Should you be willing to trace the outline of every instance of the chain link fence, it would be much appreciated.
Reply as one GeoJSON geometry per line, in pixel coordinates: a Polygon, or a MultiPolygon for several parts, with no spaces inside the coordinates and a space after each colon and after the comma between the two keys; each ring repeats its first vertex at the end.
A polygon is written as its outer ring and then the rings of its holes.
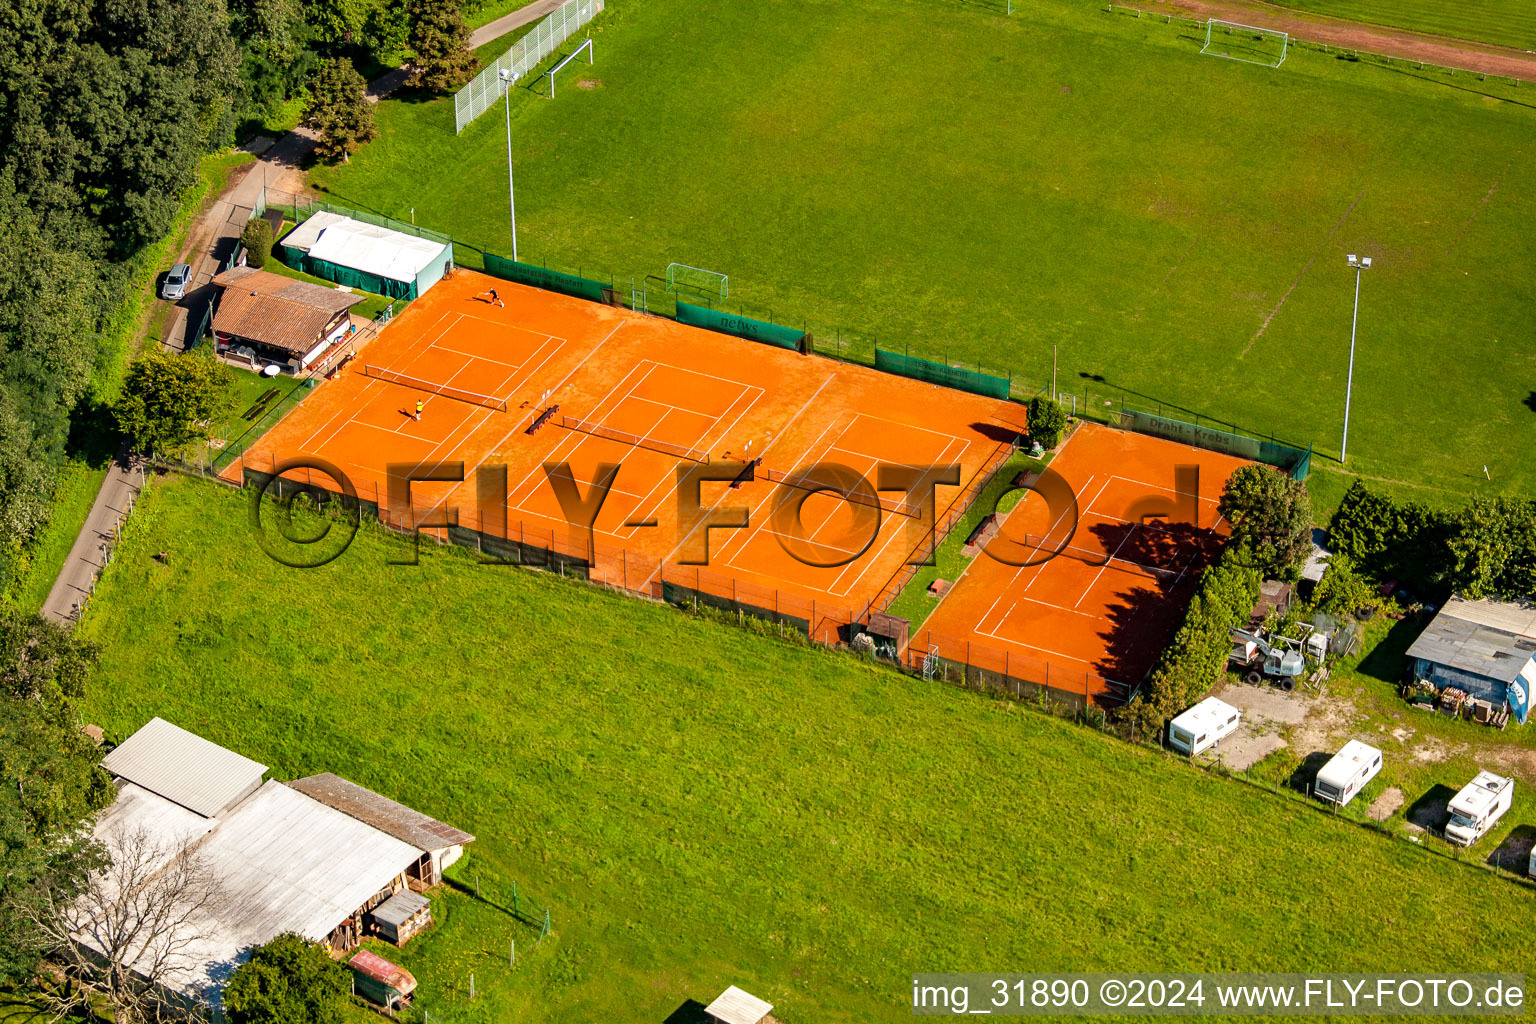
{"type": "Polygon", "coordinates": [[[603,0],[569,0],[538,24],[503,55],[484,69],[454,96],[456,133],[460,133],[499,99],[512,84],[530,72],[562,43],[604,10],[603,0]],[[504,81],[501,76],[503,71],[510,72],[504,81]]]}

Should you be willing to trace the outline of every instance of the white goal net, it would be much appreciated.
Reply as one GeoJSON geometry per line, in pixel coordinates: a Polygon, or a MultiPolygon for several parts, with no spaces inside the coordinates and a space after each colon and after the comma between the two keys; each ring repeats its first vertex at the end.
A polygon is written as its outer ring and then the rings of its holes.
{"type": "Polygon", "coordinates": [[[1277,68],[1285,59],[1288,47],[1288,36],[1285,32],[1211,19],[1206,22],[1207,34],[1201,53],[1277,68]]]}

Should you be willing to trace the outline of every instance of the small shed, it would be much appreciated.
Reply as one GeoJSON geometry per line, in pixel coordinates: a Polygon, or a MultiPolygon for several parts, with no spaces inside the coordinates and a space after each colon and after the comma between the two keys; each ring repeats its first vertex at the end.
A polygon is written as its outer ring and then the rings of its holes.
{"type": "Polygon", "coordinates": [[[315,213],[283,238],[276,254],[286,265],[336,283],[407,301],[418,297],[444,276],[453,259],[452,245],[434,238],[414,235],[354,219],[329,211],[315,213]]]}
{"type": "Polygon", "coordinates": [[[732,985],[706,1008],[705,1012],[708,1017],[719,1024],[762,1024],[773,1021],[770,1016],[773,1006],[765,1001],[754,996],[737,987],[732,985]]]}
{"type": "Polygon", "coordinates": [[[417,985],[416,979],[410,972],[367,950],[361,950],[349,960],[348,965],[352,973],[353,992],[391,1010],[397,1010],[407,1005],[417,985]]]}
{"type": "Polygon", "coordinates": [[[1470,601],[1453,596],[1408,649],[1416,679],[1430,682],[1439,689],[1451,685],[1496,708],[1507,705],[1512,715],[1522,724],[1526,719],[1532,690],[1536,688],[1536,606],[1486,600],[1470,601]]]}
{"type": "Polygon", "coordinates": [[[375,933],[381,938],[401,947],[413,936],[431,924],[430,901],[424,896],[407,889],[399,892],[370,912],[375,933]]]}

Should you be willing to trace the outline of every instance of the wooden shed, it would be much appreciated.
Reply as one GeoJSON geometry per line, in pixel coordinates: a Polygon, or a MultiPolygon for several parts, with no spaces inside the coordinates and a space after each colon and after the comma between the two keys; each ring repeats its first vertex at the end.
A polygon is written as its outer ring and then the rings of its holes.
{"type": "Polygon", "coordinates": [[[348,965],[352,973],[354,992],[387,1009],[396,1010],[408,1005],[417,984],[416,980],[410,972],[367,950],[361,950],[349,960],[348,965]]]}
{"type": "Polygon", "coordinates": [[[732,985],[705,1009],[705,1015],[719,1024],[773,1024],[772,1005],[732,985]]]}
{"type": "Polygon", "coordinates": [[[370,912],[374,932],[381,938],[401,947],[413,936],[431,924],[430,901],[424,896],[407,889],[397,893],[370,912]]]}

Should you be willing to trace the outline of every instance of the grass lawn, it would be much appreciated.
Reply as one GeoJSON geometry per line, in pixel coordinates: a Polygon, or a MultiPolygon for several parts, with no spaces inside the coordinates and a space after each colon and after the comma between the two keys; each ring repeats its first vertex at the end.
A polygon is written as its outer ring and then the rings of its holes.
{"type": "Polygon", "coordinates": [[[912,579],[887,609],[889,613],[909,620],[913,636],[940,601],[926,589],[935,579],[944,579],[955,585],[971,560],[962,553],[971,533],[987,515],[997,512],[1004,519],[1022,497],[1023,491],[1010,492],[1014,480],[1025,470],[1039,471],[1051,460],[1050,454],[1039,460],[1031,458],[1026,451],[1016,451],[993,478],[938,547],[931,565],[918,567],[912,579]]]}
{"type": "Polygon", "coordinates": [[[243,496],[200,480],[171,476],[150,485],[80,629],[104,647],[85,710],[118,738],[159,714],[270,765],[279,779],[333,770],[478,835],[434,905],[438,922],[427,936],[390,955],[416,974],[433,1021],[661,1022],[689,999],[706,1002],[732,982],[771,1000],[785,1024],[904,1019],[914,970],[1529,969],[1519,888],[1419,848],[1040,713],[532,571],[474,565],[468,552],[427,546],[418,567],[386,564],[403,546],[367,528],[344,555],[319,570],[284,569],[257,550],[243,496]],[[523,898],[551,911],[554,936],[535,947],[536,928],[509,915],[514,879],[523,898]],[[507,942],[516,939],[520,964],[506,968],[507,942]]]}
{"type": "Polygon", "coordinates": [[[1536,49],[1536,8],[1522,0],[1471,0],[1465,3],[1448,4],[1430,0],[1393,0],[1385,4],[1368,0],[1272,0],[1276,5],[1314,14],[1482,42],[1498,44],[1524,50],[1536,49]]]}
{"type": "MultiPolygon", "coordinates": [[[[1201,56],[1194,30],[1101,13],[1089,5],[1021,4],[1012,19],[971,5],[882,0],[857,5],[808,0],[696,5],[679,0],[615,0],[592,29],[599,58],[552,101],[529,94],[513,104],[520,246],[524,259],[640,281],[676,261],[729,273],[732,304],[846,338],[1011,368],[1022,382],[1045,382],[1057,347],[1064,391],[1096,374],[1095,390],[1164,402],[1318,446],[1322,466],[1338,456],[1354,284],[1345,253],[1375,256],[1362,286],[1349,471],[1427,488],[1445,500],[1470,493],[1536,493],[1536,469],[1524,457],[1534,425],[1536,237],[1524,228],[1536,203],[1536,179],[1522,171],[1536,108],[1523,89],[1361,65],[1306,50],[1275,70],[1201,56]]],[[[477,246],[507,250],[503,125],[489,114],[456,138],[449,101],[381,103],[381,136],[342,166],[316,168],[313,184],[338,201],[417,221],[477,246]]]]}
{"type": "Polygon", "coordinates": [[[42,607],[95,500],[108,469],[108,463],[103,460],[93,460],[83,457],[71,457],[59,468],[48,525],[26,547],[25,569],[11,579],[0,601],[22,611],[34,612],[42,607]]]}

